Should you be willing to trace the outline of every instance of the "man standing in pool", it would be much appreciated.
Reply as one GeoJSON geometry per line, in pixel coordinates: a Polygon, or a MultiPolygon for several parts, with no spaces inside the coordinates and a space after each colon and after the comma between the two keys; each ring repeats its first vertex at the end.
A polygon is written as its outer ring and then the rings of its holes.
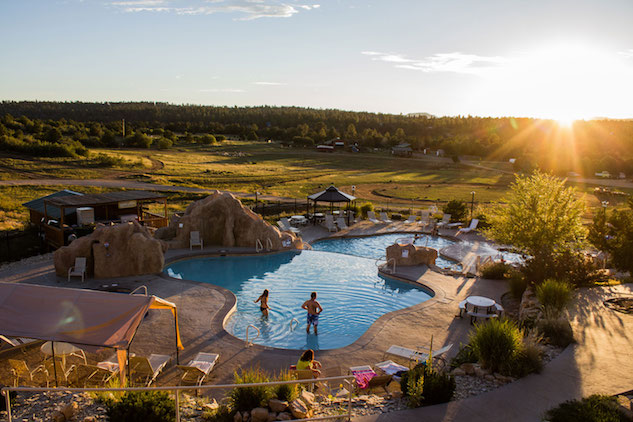
{"type": "Polygon", "coordinates": [[[310,325],[314,325],[314,335],[318,334],[317,330],[319,314],[324,310],[316,299],[317,293],[312,291],[311,295],[311,299],[305,302],[302,306],[303,309],[307,310],[307,326],[306,330],[309,335],[310,329],[310,325]]]}

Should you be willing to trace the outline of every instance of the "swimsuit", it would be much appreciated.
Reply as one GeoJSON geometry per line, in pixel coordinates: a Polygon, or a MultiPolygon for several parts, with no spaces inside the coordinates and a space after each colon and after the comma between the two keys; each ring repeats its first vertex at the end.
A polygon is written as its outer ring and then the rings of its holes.
{"type": "Polygon", "coordinates": [[[319,325],[318,324],[318,321],[319,315],[309,314],[307,316],[307,323],[308,325],[312,324],[315,326],[319,325]]]}

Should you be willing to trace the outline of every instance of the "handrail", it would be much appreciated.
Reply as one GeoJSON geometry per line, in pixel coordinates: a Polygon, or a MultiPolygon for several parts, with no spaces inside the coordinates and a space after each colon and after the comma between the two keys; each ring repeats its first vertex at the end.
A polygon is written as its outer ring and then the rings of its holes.
{"type": "MultiPolygon", "coordinates": [[[[181,422],[179,407],[180,400],[179,393],[184,390],[191,390],[192,386],[164,386],[162,387],[154,387],[96,388],[40,387],[1,387],[0,394],[4,395],[5,399],[8,422],[14,422],[11,411],[10,392],[62,392],[81,393],[88,392],[92,393],[97,392],[117,392],[140,391],[173,391],[175,394],[175,422],[181,422]]],[[[255,387],[300,384],[311,384],[325,382],[339,381],[347,383],[348,397],[348,410],[347,414],[341,414],[333,416],[324,416],[312,418],[294,420],[298,422],[305,421],[329,420],[340,419],[345,416],[351,422],[351,408],[353,391],[355,390],[355,377],[351,375],[332,377],[270,382],[264,383],[205,385],[196,386],[196,390],[211,390],[255,387]]]]}
{"type": "Polygon", "coordinates": [[[136,294],[136,292],[142,289],[144,290],[144,295],[147,296],[149,295],[147,286],[143,285],[136,287],[132,292],[128,293],[131,295],[136,294]]]}
{"type": "Polygon", "coordinates": [[[396,262],[395,258],[390,258],[386,263],[384,266],[385,269],[388,269],[389,263],[393,261],[393,265],[392,269],[391,274],[395,274],[396,270],[396,262]]]}
{"type": "Polygon", "coordinates": [[[257,253],[261,252],[264,248],[262,242],[261,243],[260,239],[256,239],[255,246],[255,248],[257,253]]]}
{"type": "Polygon", "coordinates": [[[415,237],[404,237],[396,239],[395,243],[400,244],[405,244],[403,245],[409,244],[413,244],[415,239],[413,238],[415,237]]]}
{"type": "Polygon", "coordinates": [[[290,331],[292,332],[294,330],[293,326],[293,322],[296,322],[297,323],[296,327],[297,327],[301,324],[299,322],[296,318],[292,318],[290,322],[290,331]]]}
{"type": "Polygon", "coordinates": [[[386,256],[383,256],[375,260],[375,263],[376,267],[380,268],[380,267],[385,264],[379,264],[380,261],[384,261],[386,260],[386,256]]]}
{"type": "Polygon", "coordinates": [[[267,238],[266,241],[266,245],[267,251],[271,251],[273,248],[273,244],[271,239],[269,238],[267,238]]]}
{"type": "Polygon", "coordinates": [[[251,324],[247,326],[246,333],[246,347],[249,347],[253,345],[253,342],[255,340],[260,336],[260,331],[257,327],[252,324],[251,324]],[[257,335],[253,340],[253,341],[249,341],[249,328],[252,327],[256,330],[257,334],[257,335]]]}

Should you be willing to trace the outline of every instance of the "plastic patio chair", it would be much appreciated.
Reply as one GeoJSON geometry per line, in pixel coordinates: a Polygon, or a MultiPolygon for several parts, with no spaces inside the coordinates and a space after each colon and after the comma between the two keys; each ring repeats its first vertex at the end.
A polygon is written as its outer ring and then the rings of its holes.
{"type": "Polygon", "coordinates": [[[143,383],[149,387],[171,359],[171,357],[167,355],[152,354],[148,357],[140,356],[130,356],[130,372],[135,380],[143,380],[143,383]]]}
{"type": "Polygon", "coordinates": [[[42,365],[37,366],[34,370],[30,370],[28,366],[24,360],[8,359],[9,364],[11,369],[11,373],[14,378],[14,387],[20,386],[19,385],[20,378],[26,381],[32,382],[34,381],[34,377],[37,373],[42,372],[47,380],[47,388],[48,386],[48,377],[46,374],[46,368],[42,365]]]}
{"type": "Polygon", "coordinates": [[[219,358],[219,354],[200,352],[191,360],[185,365],[177,365],[177,368],[183,371],[180,383],[185,384],[202,385],[205,379],[213,369],[219,358]]]}
{"type": "Polygon", "coordinates": [[[67,281],[70,282],[70,276],[76,276],[81,277],[82,284],[85,280],[86,270],[86,257],[75,257],[75,265],[68,269],[68,274],[67,281]]]}
{"type": "Polygon", "coordinates": [[[369,211],[367,212],[368,220],[371,222],[375,224],[377,224],[381,223],[381,221],[377,219],[374,211],[369,211]]]}
{"type": "Polygon", "coordinates": [[[198,231],[191,231],[190,234],[190,250],[192,250],[193,246],[199,246],[201,250],[202,248],[203,250],[203,241],[200,237],[200,232],[198,231]]]}
{"type": "Polygon", "coordinates": [[[390,223],[393,221],[389,219],[386,213],[387,212],[380,212],[380,220],[385,223],[390,223]]]}

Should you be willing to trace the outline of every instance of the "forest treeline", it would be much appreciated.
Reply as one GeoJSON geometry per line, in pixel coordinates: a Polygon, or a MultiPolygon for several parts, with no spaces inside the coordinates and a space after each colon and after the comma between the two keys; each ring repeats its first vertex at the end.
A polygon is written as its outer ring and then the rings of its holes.
{"type": "Polygon", "coordinates": [[[99,103],[71,102],[23,102],[3,101],[0,105],[0,149],[35,154],[86,154],[85,147],[107,147],[168,148],[175,143],[215,143],[225,135],[250,140],[271,139],[305,147],[339,137],[348,142],[358,144],[360,149],[387,148],[402,142],[408,142],[414,150],[443,149],[449,156],[472,155],[487,159],[505,160],[514,157],[518,167],[526,169],[536,167],[561,173],[573,171],[586,175],[605,170],[615,174],[623,172],[633,176],[633,120],[600,120],[576,122],[571,129],[562,127],[556,121],[525,118],[495,118],[464,116],[448,117],[413,116],[294,107],[222,107],[143,102],[99,103]],[[126,121],[126,137],[122,138],[122,120],[126,121]]]}

